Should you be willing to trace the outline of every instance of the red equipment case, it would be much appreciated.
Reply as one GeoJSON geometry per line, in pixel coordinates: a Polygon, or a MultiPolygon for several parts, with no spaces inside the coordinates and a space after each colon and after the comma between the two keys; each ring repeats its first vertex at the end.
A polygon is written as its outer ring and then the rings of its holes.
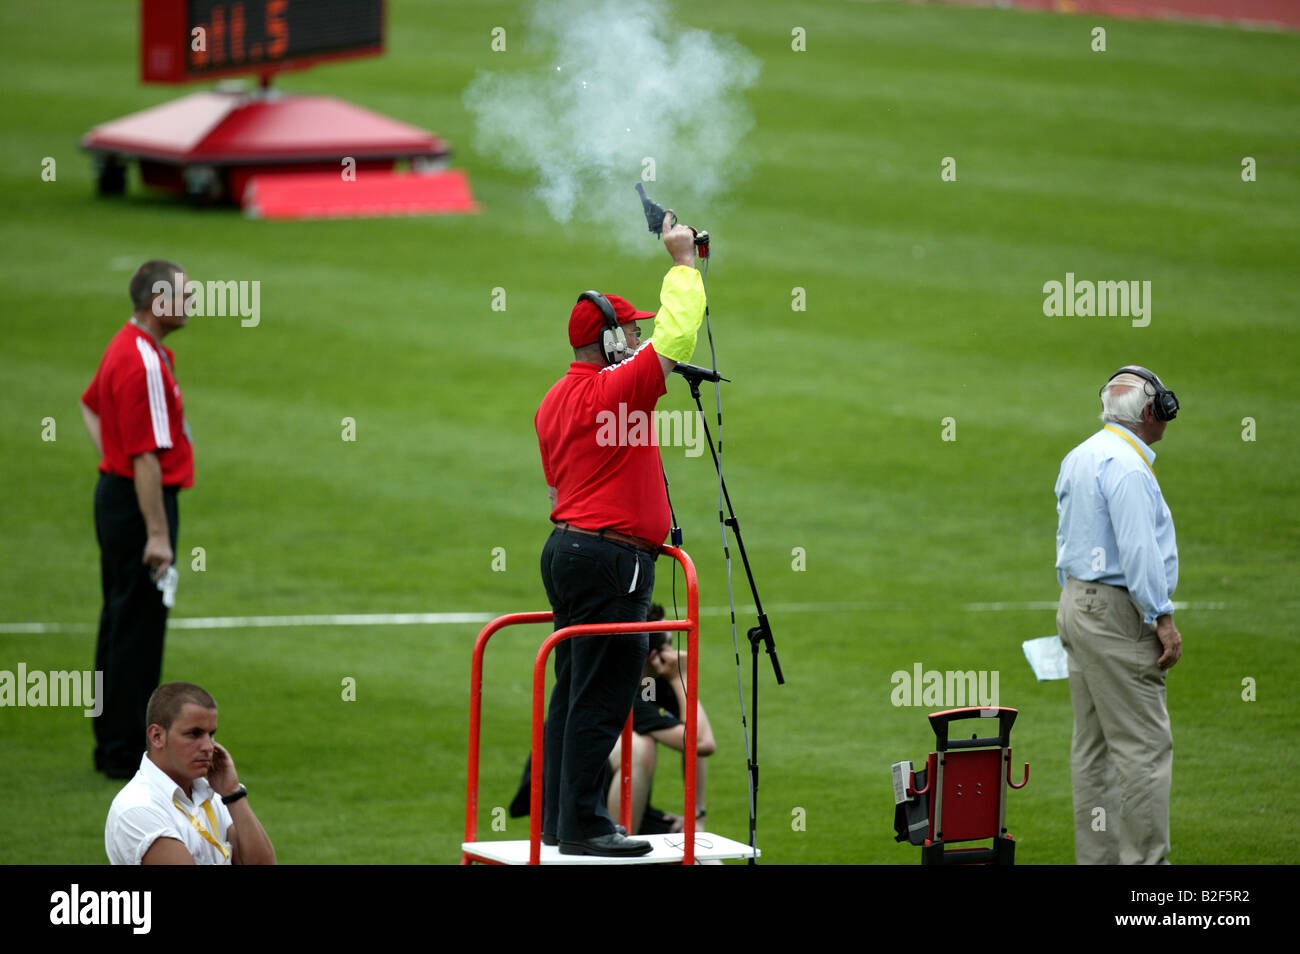
{"type": "MultiPolygon", "coordinates": [[[[937,751],[928,755],[922,787],[918,788],[918,773],[912,772],[905,792],[915,808],[918,798],[926,797],[928,827],[923,843],[922,864],[1014,864],[1015,843],[1006,826],[1005,813],[1007,788],[1020,789],[1028,783],[1029,767],[1025,762],[1023,780],[1018,784],[1011,781],[1010,732],[1019,710],[1010,708],[970,707],[931,713],[928,718],[936,737],[937,751]],[[998,733],[982,738],[977,731],[968,739],[949,738],[951,724],[968,719],[998,719],[998,733]],[[992,847],[947,849],[949,843],[972,841],[992,837],[992,847]]],[[[898,840],[906,839],[905,828],[900,828],[898,840]]]]}

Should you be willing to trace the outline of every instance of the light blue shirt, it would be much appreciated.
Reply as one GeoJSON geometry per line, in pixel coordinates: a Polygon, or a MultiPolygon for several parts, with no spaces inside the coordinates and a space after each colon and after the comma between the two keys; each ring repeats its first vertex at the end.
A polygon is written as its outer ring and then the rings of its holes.
{"type": "Polygon", "coordinates": [[[1152,468],[1156,456],[1149,446],[1123,425],[1111,423],[1082,443],[1064,458],[1055,487],[1058,516],[1056,567],[1058,582],[1063,587],[1067,577],[1125,587],[1147,623],[1153,623],[1158,616],[1174,613],[1172,599],[1179,572],[1174,524],[1152,468]]]}

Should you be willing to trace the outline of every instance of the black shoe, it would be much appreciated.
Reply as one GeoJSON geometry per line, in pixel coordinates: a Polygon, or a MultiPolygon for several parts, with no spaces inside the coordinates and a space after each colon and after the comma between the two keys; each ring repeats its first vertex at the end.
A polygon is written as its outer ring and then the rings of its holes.
{"type": "Polygon", "coordinates": [[[673,824],[665,813],[652,805],[647,804],[643,815],[639,833],[641,835],[672,833],[673,824]]]}
{"type": "MultiPolygon", "coordinates": [[[[548,846],[557,846],[559,843],[555,835],[543,833],[541,836],[541,844],[548,846]]],[[[627,836],[627,830],[621,825],[615,825],[616,834],[623,836],[627,836]]]]}
{"type": "Polygon", "coordinates": [[[649,842],[629,839],[624,835],[614,832],[609,834],[576,841],[561,841],[559,845],[560,853],[568,855],[586,855],[616,857],[639,856],[649,853],[653,848],[649,842]]]}

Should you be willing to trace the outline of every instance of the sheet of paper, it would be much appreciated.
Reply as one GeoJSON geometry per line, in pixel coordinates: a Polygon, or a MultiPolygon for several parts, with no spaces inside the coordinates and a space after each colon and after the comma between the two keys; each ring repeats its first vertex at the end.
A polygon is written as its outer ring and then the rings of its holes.
{"type": "Polygon", "coordinates": [[[1025,655],[1038,681],[1068,679],[1068,659],[1058,634],[1026,641],[1022,644],[1025,655]]]}
{"type": "Polygon", "coordinates": [[[913,770],[913,763],[909,760],[893,763],[891,770],[896,805],[909,801],[907,790],[913,770]]]}

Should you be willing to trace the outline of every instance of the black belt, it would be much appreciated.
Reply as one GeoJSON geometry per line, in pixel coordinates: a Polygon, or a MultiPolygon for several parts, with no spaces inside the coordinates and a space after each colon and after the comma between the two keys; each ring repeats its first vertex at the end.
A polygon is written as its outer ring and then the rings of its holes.
{"type": "Polygon", "coordinates": [[[661,547],[641,538],[606,529],[597,531],[578,527],[564,522],[558,522],[554,525],[558,530],[577,533],[598,538],[620,542],[657,555],[661,552],[661,547]]]}

